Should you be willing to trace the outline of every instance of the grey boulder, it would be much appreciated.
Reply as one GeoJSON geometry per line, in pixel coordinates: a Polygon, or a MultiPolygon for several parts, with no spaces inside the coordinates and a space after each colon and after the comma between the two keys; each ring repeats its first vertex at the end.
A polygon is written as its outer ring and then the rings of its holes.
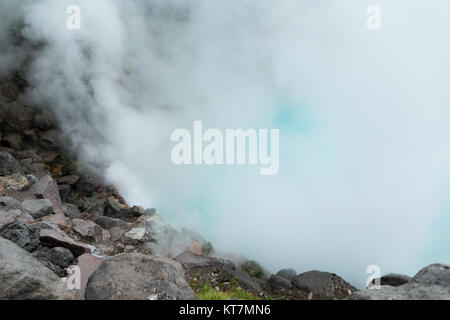
{"type": "Polygon", "coordinates": [[[335,274],[313,270],[298,275],[293,282],[294,286],[301,290],[305,291],[312,295],[314,299],[343,299],[356,290],[356,288],[335,274]]]}
{"type": "Polygon", "coordinates": [[[8,240],[0,238],[0,300],[70,300],[74,299],[75,295],[73,291],[69,290],[62,280],[30,254],[15,244],[8,240]]]}
{"type": "Polygon", "coordinates": [[[26,200],[21,204],[22,208],[26,210],[28,212],[34,217],[32,218],[40,218],[53,213],[53,206],[52,202],[48,199],[38,199],[36,200],[26,200]]]}
{"type": "Polygon", "coordinates": [[[184,277],[183,270],[178,262],[164,258],[135,253],[121,255],[105,260],[101,265],[89,278],[84,297],[88,300],[180,300],[196,299],[194,294],[184,277]]]}

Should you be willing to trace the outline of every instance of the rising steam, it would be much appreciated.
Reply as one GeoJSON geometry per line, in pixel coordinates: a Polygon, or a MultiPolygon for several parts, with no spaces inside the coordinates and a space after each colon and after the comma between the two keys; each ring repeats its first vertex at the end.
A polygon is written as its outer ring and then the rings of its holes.
{"type": "Polygon", "coordinates": [[[272,271],[284,267],[294,267],[299,272],[314,269],[336,272],[362,287],[367,266],[377,264],[385,272],[410,273],[431,262],[449,262],[447,234],[436,232],[436,224],[449,226],[447,193],[449,185],[450,135],[448,123],[450,112],[450,46],[446,40],[450,30],[450,5],[445,0],[434,0],[432,6],[425,0],[376,0],[383,13],[382,30],[372,32],[366,28],[366,9],[373,1],[329,0],[318,1],[172,0],[125,1],[113,0],[2,0],[0,4],[0,71],[4,73],[21,69],[31,85],[24,98],[29,104],[52,108],[83,163],[117,186],[129,203],[156,207],[170,223],[198,230],[221,250],[240,252],[259,261],[272,271]],[[174,166],[170,160],[171,132],[178,127],[191,129],[196,119],[211,128],[280,128],[280,168],[278,176],[260,176],[255,166],[174,166]],[[66,8],[71,4],[79,5],[82,11],[82,28],[71,32],[66,27],[66,8]]]}

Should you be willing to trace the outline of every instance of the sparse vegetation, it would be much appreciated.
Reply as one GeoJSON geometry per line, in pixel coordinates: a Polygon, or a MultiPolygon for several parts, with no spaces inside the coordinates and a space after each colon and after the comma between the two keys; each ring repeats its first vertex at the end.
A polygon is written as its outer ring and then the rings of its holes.
{"type": "Polygon", "coordinates": [[[212,287],[210,283],[206,283],[204,286],[199,289],[196,293],[198,300],[229,300],[233,299],[254,300],[260,300],[260,298],[253,294],[239,287],[234,283],[232,283],[232,288],[228,291],[222,291],[212,287]]]}

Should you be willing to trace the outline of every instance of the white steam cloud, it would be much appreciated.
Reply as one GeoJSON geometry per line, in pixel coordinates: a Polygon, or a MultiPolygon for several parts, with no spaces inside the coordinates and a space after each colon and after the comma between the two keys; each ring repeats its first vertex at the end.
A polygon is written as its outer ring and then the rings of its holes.
{"type": "Polygon", "coordinates": [[[360,286],[364,286],[367,265],[377,264],[385,272],[413,273],[426,264],[437,261],[449,263],[447,234],[434,232],[436,224],[449,224],[447,196],[450,174],[450,89],[450,46],[446,40],[450,30],[450,4],[443,0],[416,0],[376,1],[382,12],[382,30],[371,31],[366,28],[366,9],[373,1],[329,0],[318,1],[172,0],[125,1],[111,0],[3,0],[0,4],[0,71],[7,72],[26,65],[27,78],[31,86],[24,98],[35,104],[52,108],[79,152],[81,159],[116,186],[130,203],[156,207],[165,218],[176,225],[189,227],[200,232],[220,249],[242,253],[259,261],[272,271],[284,267],[293,267],[299,272],[314,269],[335,272],[360,286]],[[170,133],[177,128],[192,128],[194,120],[201,120],[207,128],[280,128],[280,173],[274,177],[260,176],[256,166],[174,166],[170,160],[170,133]],[[81,30],[68,31],[66,8],[72,4],[81,6],[81,30]],[[18,45],[13,44],[18,34],[27,40],[18,45]]]}

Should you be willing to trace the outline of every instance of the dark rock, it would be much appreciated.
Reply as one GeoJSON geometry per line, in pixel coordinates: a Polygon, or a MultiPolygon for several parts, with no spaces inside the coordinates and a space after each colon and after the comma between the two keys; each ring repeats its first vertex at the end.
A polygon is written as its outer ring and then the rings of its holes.
{"type": "Polygon", "coordinates": [[[125,231],[127,231],[131,230],[131,228],[128,224],[123,221],[119,219],[109,218],[111,217],[102,216],[94,220],[94,222],[103,228],[108,230],[113,228],[116,227],[121,229],[125,231]]]}
{"type": "Polygon", "coordinates": [[[47,150],[58,150],[60,144],[59,140],[59,136],[56,130],[50,130],[42,133],[39,139],[39,145],[43,148],[47,150]]]}
{"type": "Polygon", "coordinates": [[[103,201],[100,201],[96,203],[88,208],[85,212],[86,215],[89,220],[96,221],[97,218],[103,217],[104,213],[104,209],[105,205],[103,201]]]}
{"type": "Polygon", "coordinates": [[[5,119],[5,125],[4,127],[6,131],[10,133],[23,132],[27,130],[31,129],[33,116],[34,116],[34,110],[26,107],[21,103],[17,101],[12,103],[11,104],[9,110],[5,119]]]}
{"type": "Polygon", "coordinates": [[[5,152],[0,152],[0,176],[6,176],[14,174],[22,174],[24,173],[21,167],[19,162],[10,154],[5,152]]]}
{"type": "Polygon", "coordinates": [[[291,289],[292,287],[292,282],[287,279],[277,275],[273,275],[267,280],[266,284],[268,288],[272,291],[274,291],[286,289],[291,289]]]}
{"type": "MultiPolygon", "coordinates": [[[[71,193],[71,189],[70,185],[58,185],[58,187],[60,198],[62,202],[66,202],[70,197],[71,193]]],[[[64,208],[63,209],[64,211],[64,208]]]]}
{"type": "Polygon", "coordinates": [[[21,204],[16,199],[6,196],[2,197],[0,197],[0,205],[4,206],[9,207],[19,206],[21,204]]]}
{"type": "Polygon", "coordinates": [[[134,216],[134,215],[131,209],[127,208],[120,203],[117,199],[113,197],[109,197],[107,200],[105,207],[105,211],[104,214],[111,217],[121,219],[126,219],[134,216]]]}
{"type": "Polygon", "coordinates": [[[20,93],[20,89],[17,84],[13,81],[9,79],[3,79],[1,80],[0,81],[0,100],[7,103],[15,101],[18,97],[20,93]]]}
{"type": "Polygon", "coordinates": [[[39,262],[38,260],[15,244],[8,240],[0,238],[0,300],[44,300],[67,299],[71,300],[75,297],[74,292],[68,290],[66,285],[51,271],[39,262]]]}
{"type": "Polygon", "coordinates": [[[52,214],[54,209],[53,205],[51,201],[47,199],[40,199],[36,200],[25,200],[21,205],[23,209],[24,209],[34,217],[32,218],[41,218],[47,215],[52,214]]]}
{"type": "Polygon", "coordinates": [[[131,209],[131,213],[137,216],[141,216],[144,215],[145,211],[142,207],[138,206],[133,206],[131,209]]]}
{"type": "Polygon", "coordinates": [[[92,196],[94,192],[95,186],[97,182],[95,177],[86,173],[82,173],[78,176],[80,176],[80,178],[74,186],[78,193],[79,193],[87,197],[91,197],[92,196]]]}
{"type": "Polygon", "coordinates": [[[298,275],[292,283],[299,289],[307,291],[312,294],[315,299],[343,299],[349,295],[352,292],[356,291],[356,288],[335,274],[313,270],[315,271],[306,272],[298,275]]]}
{"type": "Polygon", "coordinates": [[[98,225],[91,221],[79,219],[75,219],[72,221],[73,229],[73,230],[85,238],[97,242],[101,241],[103,237],[103,232],[102,228],[98,226],[98,225]]]}
{"type": "MultiPolygon", "coordinates": [[[[383,276],[378,280],[380,280],[379,284],[382,285],[388,285],[396,287],[407,283],[411,281],[412,278],[405,275],[395,274],[391,273],[393,274],[388,274],[384,276],[383,276]]],[[[375,278],[372,282],[372,284],[376,284],[377,282],[375,278]]]]}
{"type": "Polygon", "coordinates": [[[71,219],[77,219],[81,218],[81,215],[76,205],[71,204],[67,203],[63,203],[65,204],[62,204],[63,211],[65,216],[71,219]]]}
{"type": "Polygon", "coordinates": [[[276,275],[284,278],[292,282],[297,276],[297,274],[295,270],[291,269],[283,269],[279,271],[278,271],[276,275]]]}
{"type": "Polygon", "coordinates": [[[77,183],[79,181],[80,177],[77,175],[69,175],[56,179],[58,183],[58,184],[62,184],[73,185],[77,183]]]}
{"type": "Polygon", "coordinates": [[[40,111],[42,112],[36,114],[33,119],[33,126],[38,128],[41,130],[47,130],[54,129],[56,126],[56,120],[54,116],[50,113],[46,111],[40,111]]]}
{"type": "Polygon", "coordinates": [[[39,240],[40,231],[38,227],[34,226],[29,226],[24,223],[17,221],[12,222],[12,223],[5,225],[0,228],[0,236],[13,242],[25,250],[31,252],[36,249],[39,245],[40,241],[39,240]]]}
{"type": "Polygon", "coordinates": [[[259,296],[262,292],[260,285],[247,273],[243,271],[239,271],[230,269],[225,267],[224,269],[223,267],[223,273],[227,279],[231,280],[236,279],[241,287],[250,292],[254,294],[259,296]]]}
{"type": "Polygon", "coordinates": [[[68,267],[72,262],[74,258],[70,250],[62,247],[55,247],[50,249],[44,248],[39,251],[37,255],[38,260],[45,265],[59,276],[62,277],[66,276],[66,273],[64,269],[68,267]]]}
{"type": "Polygon", "coordinates": [[[44,162],[42,158],[42,157],[35,153],[35,151],[31,150],[23,150],[25,151],[16,152],[14,155],[16,158],[21,160],[31,158],[33,162],[39,163],[43,163],[44,162]]]}
{"type": "Polygon", "coordinates": [[[31,129],[32,130],[25,130],[22,134],[22,138],[23,144],[25,147],[30,146],[36,146],[38,141],[38,139],[37,135],[35,131],[31,129]]]}
{"type": "Polygon", "coordinates": [[[17,151],[22,150],[23,146],[23,142],[19,134],[11,134],[3,137],[2,138],[2,145],[12,149],[17,150],[17,151]]]}
{"type": "Polygon", "coordinates": [[[50,248],[57,247],[63,247],[69,249],[75,257],[77,257],[85,253],[89,253],[91,252],[90,248],[86,245],[75,241],[71,238],[63,231],[54,224],[50,223],[39,223],[38,225],[41,229],[40,236],[40,240],[42,245],[50,248]]]}
{"type": "Polygon", "coordinates": [[[89,278],[84,296],[88,300],[147,300],[151,298],[161,300],[194,300],[195,296],[191,288],[185,280],[181,266],[175,261],[160,257],[148,256],[136,253],[121,255],[105,260],[100,266],[89,278]]]}

